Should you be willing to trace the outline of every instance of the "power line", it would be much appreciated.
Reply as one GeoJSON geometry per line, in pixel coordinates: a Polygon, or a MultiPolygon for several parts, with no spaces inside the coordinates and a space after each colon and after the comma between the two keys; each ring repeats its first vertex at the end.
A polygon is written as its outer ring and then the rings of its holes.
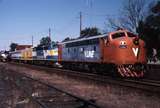
{"type": "Polygon", "coordinates": [[[72,25],[76,22],[77,23],[80,21],[76,19],[79,19],[79,15],[77,16],[76,16],[66,23],[64,26],[57,29],[56,28],[53,30],[59,34],[62,34],[63,33],[69,29],[70,29],[72,25]]]}
{"type": "Polygon", "coordinates": [[[95,13],[92,13],[92,14],[85,12],[82,13],[85,15],[90,16],[91,15],[95,17],[117,17],[119,15],[109,14],[101,14],[97,13],[99,14],[95,13]]]}

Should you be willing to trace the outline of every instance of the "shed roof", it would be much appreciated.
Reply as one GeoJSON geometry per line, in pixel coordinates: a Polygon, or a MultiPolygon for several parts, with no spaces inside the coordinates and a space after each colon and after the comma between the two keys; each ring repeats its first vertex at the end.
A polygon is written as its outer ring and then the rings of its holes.
{"type": "Polygon", "coordinates": [[[27,48],[31,48],[33,46],[31,45],[17,45],[16,48],[16,50],[22,50],[27,48]]]}

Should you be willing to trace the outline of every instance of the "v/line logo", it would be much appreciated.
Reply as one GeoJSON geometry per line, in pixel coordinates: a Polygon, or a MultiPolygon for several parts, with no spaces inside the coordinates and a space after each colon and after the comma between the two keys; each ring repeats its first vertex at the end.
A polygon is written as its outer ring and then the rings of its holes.
{"type": "Polygon", "coordinates": [[[136,58],[138,54],[138,50],[140,49],[136,48],[132,48],[133,54],[134,52],[134,54],[136,58]]]}

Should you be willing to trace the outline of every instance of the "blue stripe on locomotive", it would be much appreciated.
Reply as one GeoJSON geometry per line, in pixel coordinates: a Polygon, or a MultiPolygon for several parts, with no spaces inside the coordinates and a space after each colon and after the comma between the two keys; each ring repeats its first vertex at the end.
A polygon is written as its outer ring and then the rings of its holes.
{"type": "Polygon", "coordinates": [[[46,52],[51,50],[55,50],[57,48],[52,49],[54,48],[50,49],[52,48],[47,48],[49,49],[41,50],[36,50],[36,56],[33,57],[35,61],[36,60],[45,60],[58,61],[58,55],[52,55],[54,56],[50,55],[45,55],[46,52]]]}
{"type": "Polygon", "coordinates": [[[58,60],[58,56],[46,56],[46,59],[49,60],[58,60]]]}

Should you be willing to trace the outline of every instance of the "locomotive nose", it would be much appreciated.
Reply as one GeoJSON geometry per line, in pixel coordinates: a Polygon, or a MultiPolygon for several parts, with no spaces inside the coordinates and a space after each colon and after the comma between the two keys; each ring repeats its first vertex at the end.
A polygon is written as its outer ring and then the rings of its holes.
{"type": "Polygon", "coordinates": [[[135,45],[139,45],[139,38],[137,37],[136,36],[133,40],[133,42],[135,45]]]}

